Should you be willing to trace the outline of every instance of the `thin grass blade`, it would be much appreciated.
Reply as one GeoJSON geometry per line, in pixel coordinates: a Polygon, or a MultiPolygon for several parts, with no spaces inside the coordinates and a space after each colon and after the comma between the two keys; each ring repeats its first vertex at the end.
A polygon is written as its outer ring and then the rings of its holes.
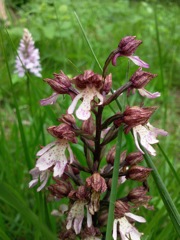
{"type": "Polygon", "coordinates": [[[58,238],[49,230],[47,226],[42,223],[39,219],[28,207],[24,201],[14,189],[9,185],[5,183],[0,183],[0,190],[1,188],[0,195],[0,199],[5,202],[7,203],[19,212],[23,217],[24,221],[31,222],[29,223],[33,224],[36,229],[40,229],[41,233],[48,239],[50,240],[54,240],[58,238]]]}
{"type": "Polygon", "coordinates": [[[166,188],[155,166],[151,158],[145,149],[143,147],[143,150],[145,153],[144,157],[148,166],[153,169],[152,174],[153,177],[159,192],[163,201],[167,211],[176,231],[180,237],[180,216],[177,209],[172,200],[167,189],[166,188]]]}

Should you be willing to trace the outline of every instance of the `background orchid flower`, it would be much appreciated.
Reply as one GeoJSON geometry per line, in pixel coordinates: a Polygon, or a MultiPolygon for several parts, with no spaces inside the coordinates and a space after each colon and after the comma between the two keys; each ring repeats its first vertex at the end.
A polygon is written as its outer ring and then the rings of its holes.
{"type": "Polygon", "coordinates": [[[18,54],[16,58],[15,71],[17,74],[18,72],[19,77],[23,77],[25,75],[26,71],[28,71],[38,77],[41,77],[41,73],[40,73],[42,69],[41,67],[40,60],[39,49],[35,48],[34,42],[32,38],[32,36],[28,29],[24,29],[24,31],[23,38],[21,39],[19,47],[17,53],[18,51],[18,54]]]}

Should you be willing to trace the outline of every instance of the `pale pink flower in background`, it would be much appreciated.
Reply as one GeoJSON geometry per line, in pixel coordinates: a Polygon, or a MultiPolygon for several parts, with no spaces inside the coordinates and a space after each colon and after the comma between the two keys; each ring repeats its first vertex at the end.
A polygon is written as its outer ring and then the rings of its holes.
{"type": "Polygon", "coordinates": [[[138,136],[141,144],[149,153],[150,154],[154,156],[156,155],[156,151],[155,150],[151,145],[159,142],[159,140],[157,140],[157,136],[159,135],[166,136],[168,135],[168,132],[164,131],[163,129],[159,129],[154,127],[149,123],[145,124],[147,125],[140,125],[133,127],[133,134],[135,139],[135,143],[140,152],[141,152],[144,154],[143,150],[139,147],[138,136]]]}
{"type": "Polygon", "coordinates": [[[39,49],[35,48],[34,41],[33,41],[31,33],[27,30],[29,29],[24,29],[24,33],[19,46],[18,51],[17,49],[18,54],[16,58],[15,71],[15,73],[18,73],[19,77],[23,77],[27,71],[33,74],[38,77],[41,77],[41,73],[40,73],[42,69],[41,67],[40,60],[39,49]]]}
{"type": "Polygon", "coordinates": [[[58,140],[54,142],[49,144],[38,152],[36,156],[40,156],[36,163],[36,167],[42,172],[45,171],[51,167],[54,166],[53,171],[53,176],[56,177],[61,177],[64,172],[66,166],[68,162],[65,152],[67,148],[68,149],[70,157],[70,163],[72,163],[74,159],[72,151],[69,144],[67,140],[63,139],[58,139],[58,140]]]}
{"type": "Polygon", "coordinates": [[[139,222],[143,223],[147,221],[142,217],[131,213],[124,213],[125,216],[118,219],[114,219],[113,228],[113,239],[116,240],[117,240],[117,233],[119,229],[121,240],[140,240],[140,239],[143,234],[144,233],[141,233],[130,223],[126,217],[130,218],[138,222],[139,222]]]}
{"type": "Polygon", "coordinates": [[[40,183],[42,183],[37,189],[38,192],[42,190],[45,186],[48,180],[50,173],[50,171],[49,170],[41,171],[36,167],[32,169],[28,172],[31,174],[33,178],[29,183],[29,188],[31,188],[35,186],[40,180],[40,183]]]}
{"type": "MultiPolygon", "coordinates": [[[[70,229],[73,227],[76,234],[79,234],[81,232],[82,224],[84,217],[84,208],[87,203],[86,201],[81,200],[77,200],[73,205],[69,212],[67,219],[67,223],[66,227],[68,231],[70,229]]],[[[90,227],[91,227],[92,223],[92,217],[87,207],[87,226],[90,227]]]]}

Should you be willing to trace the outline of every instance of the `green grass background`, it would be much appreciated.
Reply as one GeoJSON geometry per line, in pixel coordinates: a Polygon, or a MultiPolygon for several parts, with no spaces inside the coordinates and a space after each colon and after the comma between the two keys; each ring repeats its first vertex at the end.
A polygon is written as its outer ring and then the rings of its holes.
{"type": "MultiPolygon", "coordinates": [[[[23,32],[23,28],[28,28],[32,34],[36,45],[40,50],[43,78],[51,78],[53,73],[62,70],[69,76],[77,75],[86,69],[92,69],[100,74],[101,72],[85,40],[74,13],[76,12],[84,28],[93,49],[102,66],[111,50],[116,48],[121,38],[127,35],[136,35],[138,39],[143,40],[143,44],[137,50],[137,55],[150,64],[150,71],[159,75],[147,86],[148,90],[162,92],[161,98],[153,100],[144,100],[146,106],[159,106],[150,123],[169,132],[169,136],[161,139],[160,143],[178,176],[180,172],[179,154],[179,136],[180,132],[179,119],[180,67],[179,51],[180,35],[180,6],[178,1],[137,1],[133,0],[101,1],[74,1],[66,0],[42,1],[38,0],[30,1],[7,1],[6,3],[9,22],[5,30],[1,23],[0,80],[0,188],[0,239],[4,240],[9,239],[25,240],[38,239],[56,239],[56,233],[60,230],[61,220],[55,218],[50,215],[51,210],[58,207],[59,203],[47,202],[47,192],[36,193],[35,189],[28,189],[28,183],[31,178],[28,172],[34,165],[36,153],[40,146],[50,142],[52,138],[46,132],[47,127],[58,123],[57,118],[66,111],[70,98],[59,97],[58,105],[43,107],[39,106],[39,100],[52,94],[52,90],[41,79],[30,75],[30,88],[28,92],[26,77],[20,79],[14,72],[14,64],[16,51],[23,32]]],[[[147,219],[147,223],[138,225],[138,229],[145,233],[142,239],[161,240],[176,240],[178,237],[171,222],[152,177],[149,178],[150,192],[153,197],[151,203],[155,206],[155,211],[148,211],[142,208],[138,214],[143,216],[147,219]]],[[[180,200],[179,181],[174,175],[167,162],[158,147],[156,147],[158,154],[152,158],[169,193],[178,210],[180,208],[180,200]]],[[[113,72],[113,88],[117,88],[125,82],[127,59],[118,59],[117,68],[110,67],[109,71],[113,72]]],[[[130,98],[130,104],[139,104],[143,99],[134,96],[130,98]]],[[[80,159],[83,155],[81,147],[73,147],[80,159]]],[[[129,77],[138,67],[130,64],[129,77]]],[[[126,141],[131,143],[132,139],[128,135],[126,141]]],[[[104,114],[109,117],[109,108],[104,114]]],[[[135,148],[131,145],[128,150],[130,151],[135,148]]],[[[137,186],[136,184],[129,187],[137,186]]]]}

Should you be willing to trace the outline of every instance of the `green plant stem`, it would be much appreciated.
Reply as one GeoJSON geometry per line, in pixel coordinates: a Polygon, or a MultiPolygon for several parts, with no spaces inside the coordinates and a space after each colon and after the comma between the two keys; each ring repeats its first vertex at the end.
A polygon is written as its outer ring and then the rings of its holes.
{"type": "Polygon", "coordinates": [[[111,240],[112,238],[112,232],[113,226],[114,214],[115,204],[117,193],[117,188],[119,172],[120,159],[121,149],[122,139],[123,127],[121,126],[118,131],[118,134],[116,148],[116,153],[114,162],[113,173],[111,189],[110,200],[109,207],[108,218],[106,234],[106,240],[111,240]]]}
{"type": "Polygon", "coordinates": [[[154,164],[146,150],[142,147],[145,153],[144,157],[148,166],[153,169],[152,174],[152,175],[157,187],[163,201],[169,215],[176,231],[179,236],[180,236],[180,216],[177,209],[176,208],[161,178],[154,164]]]}
{"type": "Polygon", "coordinates": [[[12,80],[10,71],[7,56],[4,47],[4,40],[2,32],[2,29],[0,32],[1,33],[2,45],[3,53],[5,58],[7,70],[10,82],[11,91],[13,96],[14,105],[15,105],[16,112],[19,128],[22,144],[25,156],[26,162],[29,170],[30,169],[32,168],[30,158],[25,135],[24,130],[20,113],[17,101],[16,100],[17,97],[14,92],[12,80]]]}
{"type": "Polygon", "coordinates": [[[78,24],[79,24],[84,36],[89,47],[92,53],[94,58],[98,65],[101,71],[103,71],[103,70],[97,58],[91,45],[88,38],[87,37],[84,29],[78,16],[76,12],[74,11],[75,16],[78,22],[78,24]]]}
{"type": "Polygon", "coordinates": [[[98,171],[99,163],[100,165],[101,147],[100,143],[101,137],[101,126],[102,118],[103,106],[99,106],[98,108],[98,112],[96,116],[96,130],[95,145],[94,160],[94,164],[93,169],[94,171],[98,171]]]}

